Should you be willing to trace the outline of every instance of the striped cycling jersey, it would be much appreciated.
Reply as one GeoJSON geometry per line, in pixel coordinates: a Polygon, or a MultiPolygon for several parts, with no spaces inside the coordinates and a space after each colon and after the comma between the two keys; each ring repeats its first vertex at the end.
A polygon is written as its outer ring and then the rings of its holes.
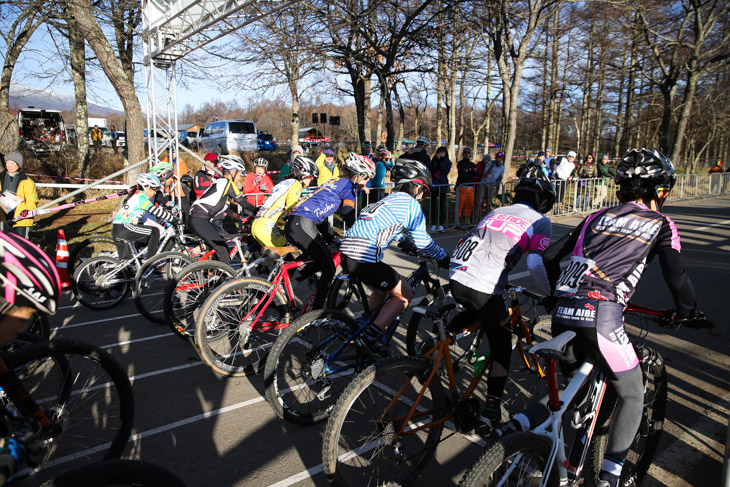
{"type": "Polygon", "coordinates": [[[340,247],[342,253],[359,262],[373,263],[382,261],[384,252],[394,240],[404,240],[406,231],[413,240],[416,246],[426,255],[436,259],[442,259],[446,257],[445,251],[435,243],[426,231],[425,217],[417,200],[403,192],[395,192],[382,199],[363,208],[357,221],[346,233],[340,247]]]}
{"type": "Polygon", "coordinates": [[[470,231],[455,249],[450,262],[450,278],[474,290],[489,294],[501,294],[501,290],[508,280],[508,273],[519,261],[524,254],[534,253],[541,254],[548,248],[552,231],[552,225],[549,219],[526,204],[519,203],[509,206],[498,208],[491,212],[470,231]]]}

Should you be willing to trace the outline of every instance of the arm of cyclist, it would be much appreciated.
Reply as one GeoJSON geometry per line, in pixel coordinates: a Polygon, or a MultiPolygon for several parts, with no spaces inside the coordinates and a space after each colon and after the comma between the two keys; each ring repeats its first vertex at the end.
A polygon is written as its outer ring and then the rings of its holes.
{"type": "Polygon", "coordinates": [[[654,248],[655,255],[658,255],[664,279],[668,286],[680,318],[692,318],[698,315],[699,311],[693,286],[683,266],[680,253],[681,247],[679,236],[675,225],[669,218],[665,217],[656,246],[654,248]]]}
{"type": "Polygon", "coordinates": [[[572,252],[586,220],[584,220],[567,234],[552,244],[545,250],[543,258],[545,267],[551,290],[551,295],[555,288],[557,281],[561,274],[560,261],[572,252]]]}
{"type": "Polygon", "coordinates": [[[544,217],[533,224],[533,233],[528,243],[527,254],[527,267],[533,279],[542,293],[546,295],[551,295],[551,287],[544,261],[544,253],[548,249],[552,232],[552,224],[548,218],[544,217]]]}
{"type": "Polygon", "coordinates": [[[418,249],[422,254],[435,260],[444,261],[448,256],[446,252],[441,247],[436,244],[426,230],[426,224],[424,216],[420,206],[416,199],[411,199],[410,204],[409,218],[407,220],[405,229],[418,249]]]}
{"type": "MultiPolygon", "coordinates": [[[[154,217],[156,221],[160,221],[164,224],[168,223],[173,221],[174,217],[173,213],[161,206],[156,206],[149,200],[141,205],[141,209],[154,217]]],[[[145,220],[144,216],[141,220],[145,220]]]]}

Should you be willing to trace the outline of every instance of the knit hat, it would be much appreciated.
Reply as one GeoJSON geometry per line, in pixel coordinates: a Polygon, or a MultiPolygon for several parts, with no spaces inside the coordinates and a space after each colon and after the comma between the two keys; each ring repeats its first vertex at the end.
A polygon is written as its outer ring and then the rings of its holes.
{"type": "Polygon", "coordinates": [[[573,151],[569,151],[567,154],[567,157],[577,157],[577,153],[573,151]]]}
{"type": "Polygon", "coordinates": [[[538,151],[537,157],[539,157],[546,156],[546,152],[542,151],[540,151],[539,153],[538,151]]]}
{"type": "Polygon", "coordinates": [[[334,156],[334,152],[330,149],[325,149],[324,152],[325,155],[330,156],[334,156]]]}
{"type": "Polygon", "coordinates": [[[5,157],[5,161],[12,161],[16,163],[19,167],[21,169],[23,168],[24,162],[24,158],[22,154],[20,152],[16,151],[10,151],[5,157]]]}

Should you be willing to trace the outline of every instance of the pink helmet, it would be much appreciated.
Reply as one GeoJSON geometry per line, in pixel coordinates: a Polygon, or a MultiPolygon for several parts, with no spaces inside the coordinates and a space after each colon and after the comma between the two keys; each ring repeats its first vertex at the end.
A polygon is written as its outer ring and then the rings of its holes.
{"type": "Polygon", "coordinates": [[[19,306],[27,306],[49,314],[55,314],[60,297],[61,285],[59,275],[54,263],[44,251],[30,241],[11,233],[0,232],[0,280],[3,286],[3,291],[0,295],[0,303],[4,302],[19,306]]]}

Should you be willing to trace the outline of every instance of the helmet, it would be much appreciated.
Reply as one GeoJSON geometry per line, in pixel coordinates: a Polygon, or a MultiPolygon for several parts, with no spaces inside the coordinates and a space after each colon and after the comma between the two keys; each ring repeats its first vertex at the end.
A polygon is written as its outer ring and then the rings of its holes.
{"type": "MultiPolygon", "coordinates": [[[[537,201],[533,198],[531,199],[536,202],[531,205],[536,210],[542,213],[547,213],[552,208],[556,198],[555,189],[539,165],[529,165],[522,176],[517,183],[514,189],[516,195],[521,192],[537,193],[537,201]],[[542,204],[543,200],[546,200],[546,204],[542,204]]],[[[523,198],[515,198],[521,200],[523,198]]]]}
{"type": "Polygon", "coordinates": [[[620,187],[622,193],[628,197],[633,198],[646,196],[656,200],[658,190],[670,191],[674,185],[677,179],[673,165],[669,159],[656,149],[651,150],[644,148],[639,150],[635,149],[625,152],[616,169],[615,181],[620,187]]]}
{"type": "Polygon", "coordinates": [[[4,289],[0,302],[20,306],[27,306],[48,314],[55,314],[60,297],[61,285],[58,272],[54,264],[46,253],[33,243],[15,234],[0,232],[0,280],[4,289]]]}
{"type": "Polygon", "coordinates": [[[214,162],[217,162],[219,158],[218,154],[212,152],[208,152],[204,157],[204,161],[216,163],[214,162]]]}
{"type": "Polygon", "coordinates": [[[168,162],[159,162],[150,168],[150,173],[158,176],[161,180],[165,180],[171,177],[174,173],[174,168],[172,164],[168,162]]]}
{"type": "Polygon", "coordinates": [[[419,161],[412,160],[401,158],[397,158],[391,171],[391,181],[397,186],[404,183],[413,182],[426,186],[430,192],[434,190],[431,173],[424,164],[419,161]]]}
{"type": "Polygon", "coordinates": [[[496,153],[496,157],[502,157],[502,158],[504,157],[504,153],[500,151],[496,153]]]}
{"type": "Polygon", "coordinates": [[[419,136],[416,140],[416,143],[422,143],[427,145],[429,142],[427,138],[423,136],[419,136]]]}
{"type": "Polygon", "coordinates": [[[375,175],[376,167],[374,162],[368,157],[351,152],[347,159],[345,160],[343,168],[356,175],[364,175],[369,178],[373,178],[375,175]]]}
{"type": "Polygon", "coordinates": [[[136,177],[136,183],[139,187],[146,188],[157,188],[161,187],[161,183],[160,179],[157,175],[149,173],[139,173],[136,177]]]}
{"type": "Polygon", "coordinates": [[[370,141],[366,140],[364,142],[363,140],[362,147],[365,148],[370,148],[372,145],[370,141]]]}
{"type": "Polygon", "coordinates": [[[256,158],[253,162],[253,166],[256,167],[262,167],[267,168],[269,163],[267,159],[261,158],[256,158]]]}
{"type": "Polygon", "coordinates": [[[388,151],[386,146],[382,144],[378,146],[377,145],[376,152],[379,153],[387,153],[388,151]]]}
{"type": "Polygon", "coordinates": [[[319,175],[319,171],[315,161],[308,157],[304,156],[298,156],[292,163],[292,169],[291,174],[293,174],[296,179],[300,180],[306,177],[310,177],[316,179],[319,175]]]}
{"type": "Polygon", "coordinates": [[[230,171],[238,171],[245,172],[245,168],[243,160],[240,157],[231,155],[223,155],[219,157],[219,168],[223,170],[230,171]]]}

